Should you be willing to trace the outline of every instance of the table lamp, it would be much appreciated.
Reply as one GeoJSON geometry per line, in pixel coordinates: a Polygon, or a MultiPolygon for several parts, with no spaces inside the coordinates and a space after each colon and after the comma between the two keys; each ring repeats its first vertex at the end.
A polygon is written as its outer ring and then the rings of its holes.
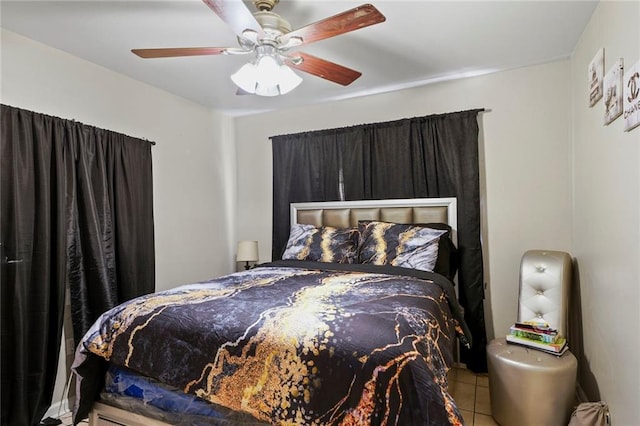
{"type": "Polygon", "coordinates": [[[258,241],[240,241],[238,243],[236,260],[239,262],[245,262],[245,270],[250,269],[249,262],[258,262],[258,241]]]}

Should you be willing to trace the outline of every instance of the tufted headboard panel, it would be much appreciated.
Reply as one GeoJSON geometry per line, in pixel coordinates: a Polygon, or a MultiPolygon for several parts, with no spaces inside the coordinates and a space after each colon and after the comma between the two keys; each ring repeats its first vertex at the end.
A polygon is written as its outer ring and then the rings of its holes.
{"type": "Polygon", "coordinates": [[[421,198],[419,199],[398,199],[376,200],[296,203],[291,204],[291,223],[310,224],[316,226],[330,226],[339,228],[356,227],[359,220],[373,220],[398,223],[445,223],[452,227],[452,238],[456,242],[457,234],[457,207],[455,198],[421,198]]]}

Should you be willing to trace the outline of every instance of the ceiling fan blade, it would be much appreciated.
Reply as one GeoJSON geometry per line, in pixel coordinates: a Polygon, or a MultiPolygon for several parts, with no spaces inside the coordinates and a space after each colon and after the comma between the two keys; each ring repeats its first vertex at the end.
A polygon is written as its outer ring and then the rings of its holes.
{"type": "Polygon", "coordinates": [[[264,31],[251,12],[244,4],[241,0],[203,0],[205,4],[227,24],[228,24],[236,34],[241,37],[244,30],[249,29],[255,31],[260,36],[264,36],[264,31]]]}
{"type": "Polygon", "coordinates": [[[297,64],[288,60],[288,65],[293,68],[322,78],[345,86],[350,84],[362,75],[362,73],[332,62],[307,54],[300,52],[296,52],[295,55],[300,57],[304,60],[301,63],[297,64]]]}
{"type": "Polygon", "coordinates": [[[211,55],[227,54],[227,48],[213,47],[194,47],[192,48],[163,48],[141,49],[133,49],[132,52],[142,58],[154,58],[171,57],[188,56],[211,55]]]}
{"type": "Polygon", "coordinates": [[[306,44],[342,34],[382,22],[386,20],[385,16],[380,13],[372,4],[364,4],[360,6],[292,31],[282,36],[283,41],[293,37],[302,37],[302,44],[306,44]]]}

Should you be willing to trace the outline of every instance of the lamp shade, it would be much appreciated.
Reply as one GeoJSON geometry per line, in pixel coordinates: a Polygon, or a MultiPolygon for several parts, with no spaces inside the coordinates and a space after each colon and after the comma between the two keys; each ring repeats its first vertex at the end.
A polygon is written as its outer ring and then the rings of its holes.
{"type": "Polygon", "coordinates": [[[240,262],[258,262],[258,241],[239,241],[237,248],[237,255],[236,260],[240,262]]]}
{"type": "Polygon", "coordinates": [[[253,61],[242,66],[236,73],[231,76],[232,81],[245,92],[262,96],[276,96],[285,94],[296,88],[302,82],[302,78],[295,73],[288,66],[284,64],[276,54],[272,47],[268,46],[260,46],[257,58],[253,61]]]}

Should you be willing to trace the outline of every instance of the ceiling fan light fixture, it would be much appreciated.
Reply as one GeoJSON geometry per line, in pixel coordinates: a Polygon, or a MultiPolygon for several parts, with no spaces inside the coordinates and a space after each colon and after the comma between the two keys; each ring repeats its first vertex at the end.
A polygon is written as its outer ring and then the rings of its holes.
{"type": "Polygon", "coordinates": [[[255,64],[250,62],[244,65],[235,73],[231,75],[231,80],[240,88],[244,91],[248,93],[255,94],[256,79],[256,75],[255,64]]]}
{"type": "Polygon", "coordinates": [[[280,78],[278,84],[280,94],[284,94],[288,93],[293,90],[302,82],[302,78],[295,73],[291,68],[284,64],[279,67],[279,72],[280,78]]]}
{"type": "Polygon", "coordinates": [[[297,75],[274,54],[269,53],[267,54],[259,54],[256,60],[244,65],[235,73],[231,76],[231,80],[244,91],[253,94],[261,96],[274,96],[283,95],[293,90],[302,82],[302,78],[297,75]]]}
{"type": "Polygon", "coordinates": [[[203,47],[136,49],[131,52],[143,58],[159,58],[210,55],[234,55],[255,54],[254,60],[242,67],[230,77],[240,89],[239,94],[249,93],[264,96],[276,96],[285,94],[295,89],[303,80],[294,71],[300,71],[345,86],[350,84],[362,75],[360,72],[302,52],[291,54],[291,50],[303,45],[333,37],[383,22],[387,19],[372,4],[364,4],[293,30],[289,22],[273,11],[273,7],[281,0],[251,0],[258,11],[253,13],[245,6],[250,0],[203,0],[206,5],[233,30],[237,37],[239,47],[203,47]]]}

